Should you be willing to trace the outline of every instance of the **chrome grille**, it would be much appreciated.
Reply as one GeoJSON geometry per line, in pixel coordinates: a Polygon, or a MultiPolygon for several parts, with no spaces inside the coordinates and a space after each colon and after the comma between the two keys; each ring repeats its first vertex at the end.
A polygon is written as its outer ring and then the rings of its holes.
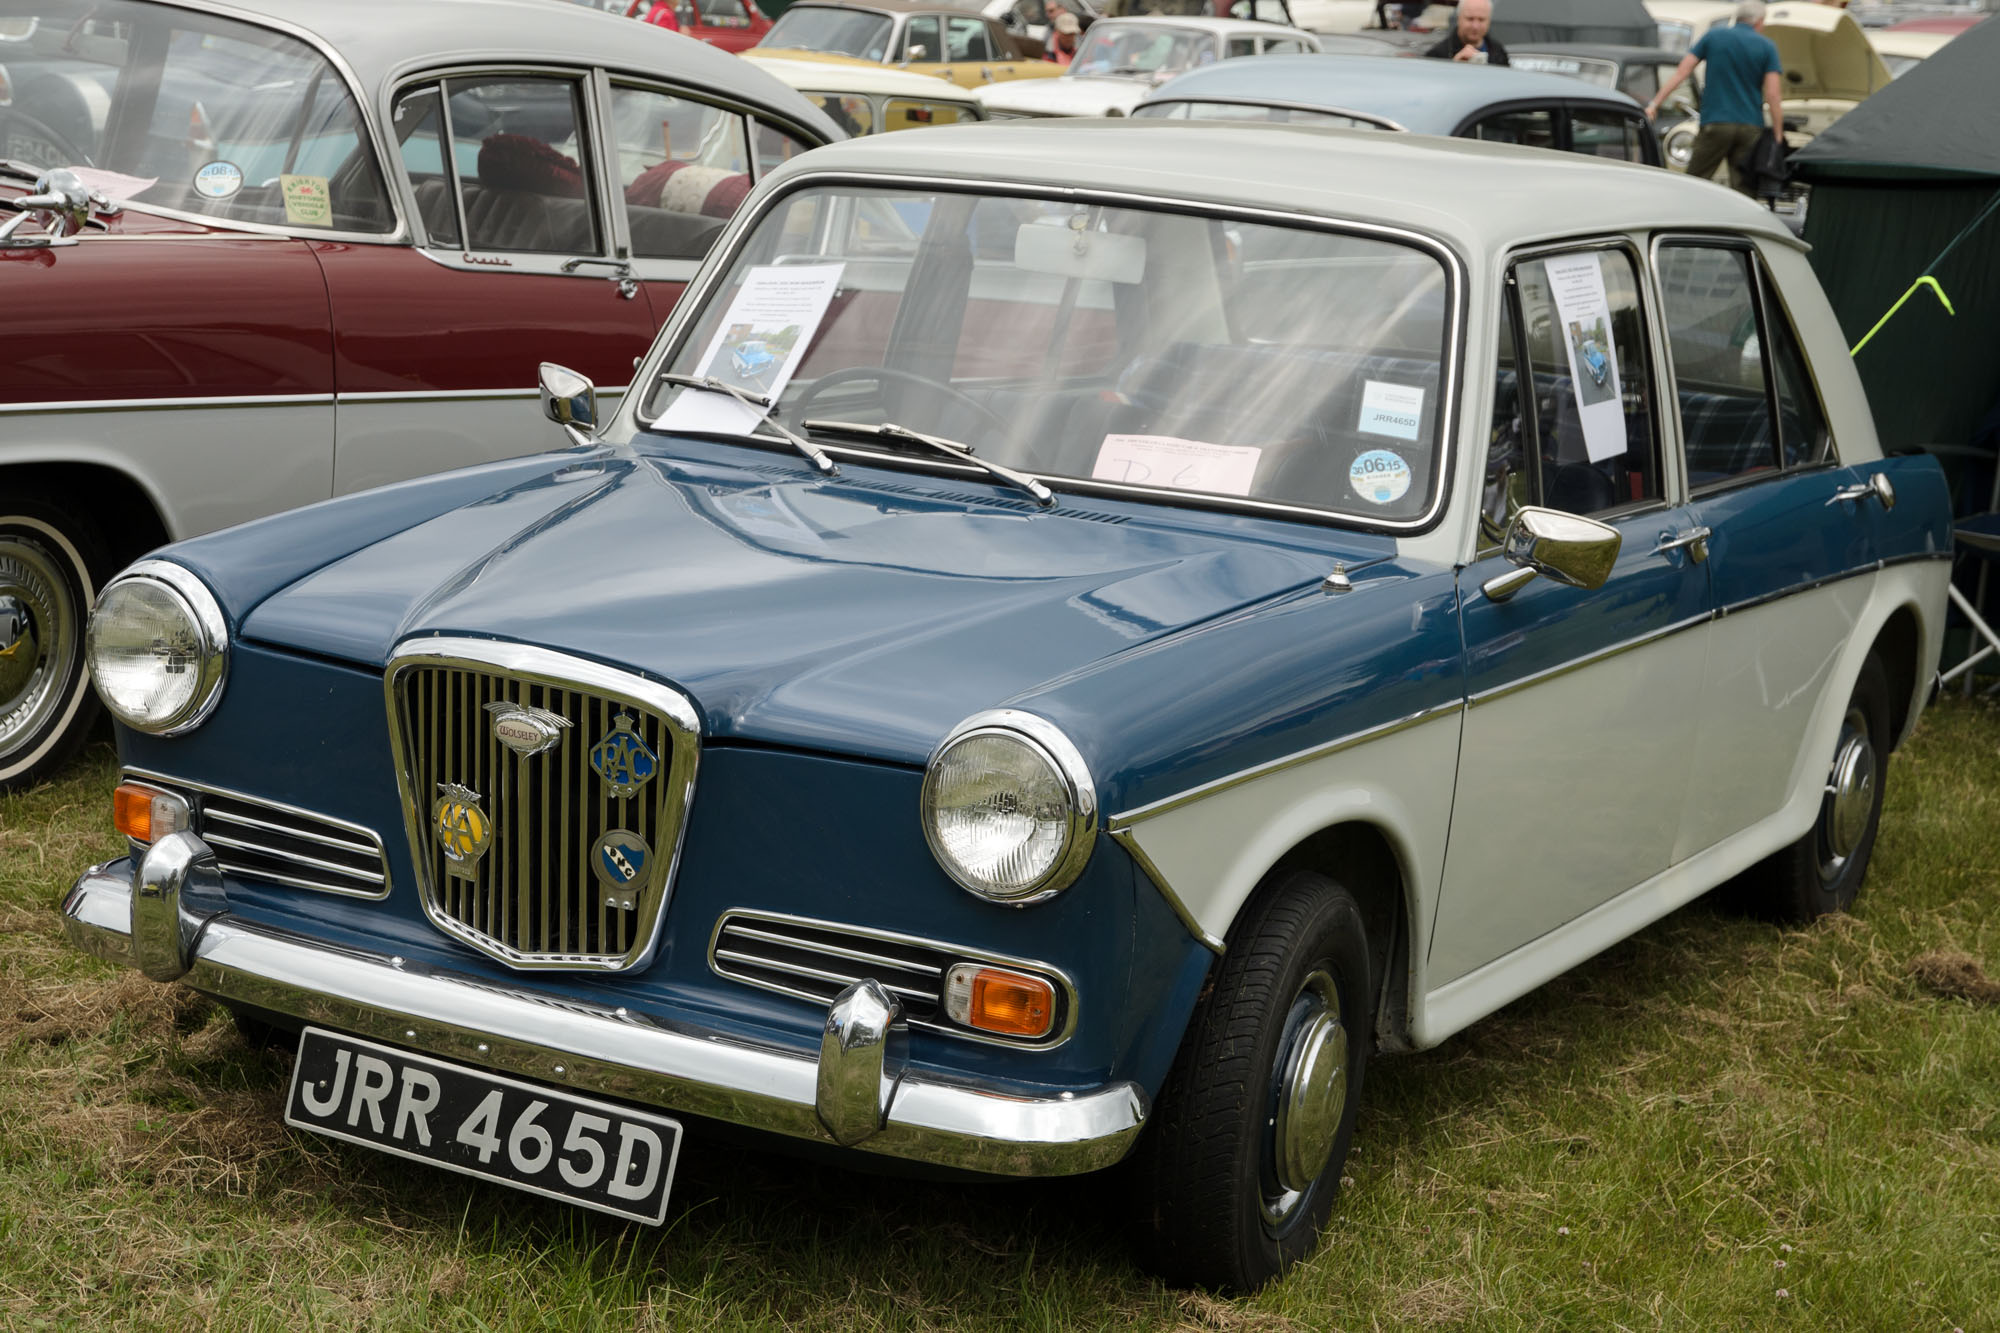
{"type": "Polygon", "coordinates": [[[514,967],[628,968],[650,957],[669,888],[696,762],[698,725],[685,699],[663,686],[543,650],[500,644],[436,640],[392,662],[388,685],[413,856],[425,909],[438,927],[514,967]],[[590,766],[591,748],[626,724],[658,761],[654,775],[623,797],[590,766]],[[534,755],[517,754],[498,740],[489,704],[525,705],[566,721],[553,747],[534,755]],[[487,836],[478,856],[454,864],[435,828],[443,794],[458,789],[468,794],[487,836]],[[638,877],[628,886],[612,886],[592,871],[598,839],[616,832],[637,840],[646,848],[638,877]]]}
{"type": "Polygon", "coordinates": [[[254,797],[130,770],[127,776],[180,794],[191,805],[193,830],[212,849],[225,876],[329,893],[370,898],[385,897],[390,886],[380,838],[364,827],[254,797]]]}
{"type": "Polygon", "coordinates": [[[1074,1026],[1076,1007],[1073,987],[1059,971],[1049,966],[939,942],[822,921],[735,909],[721,917],[710,943],[710,965],[718,976],[824,1004],[853,982],[871,977],[899,999],[911,1024],[977,1040],[1044,1046],[1060,1043],[1074,1026]],[[942,997],[946,970],[956,963],[992,964],[1045,977],[1055,986],[1059,1011],[1051,1036],[1029,1043],[975,1031],[953,1022],[944,1012],[942,997]]]}

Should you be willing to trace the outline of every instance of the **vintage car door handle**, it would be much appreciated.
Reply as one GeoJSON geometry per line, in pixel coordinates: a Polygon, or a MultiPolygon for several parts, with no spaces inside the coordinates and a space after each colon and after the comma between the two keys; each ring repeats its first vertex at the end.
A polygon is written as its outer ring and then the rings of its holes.
{"type": "Polygon", "coordinates": [[[1885,511],[1893,508],[1896,502],[1895,489],[1887,476],[1881,473],[1875,473],[1865,482],[1841,487],[1826,502],[1828,506],[1847,501],[1861,502],[1872,496],[1880,501],[1885,511]]]}
{"type": "Polygon", "coordinates": [[[1692,562],[1697,564],[1705,562],[1708,555],[1708,542],[1713,533],[1707,526],[1697,526],[1678,536],[1663,532],[1654,550],[1655,555],[1685,548],[1692,562]]]}
{"type": "Polygon", "coordinates": [[[580,269],[589,266],[609,267],[613,270],[607,277],[618,283],[619,296],[627,300],[635,299],[638,292],[638,285],[633,277],[630,264],[623,260],[599,258],[572,258],[560,265],[563,273],[574,273],[580,269]]]}

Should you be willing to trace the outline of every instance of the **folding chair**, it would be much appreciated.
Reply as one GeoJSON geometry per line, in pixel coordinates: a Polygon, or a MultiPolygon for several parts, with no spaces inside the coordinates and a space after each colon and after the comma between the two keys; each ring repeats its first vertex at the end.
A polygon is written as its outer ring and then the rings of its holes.
{"type": "Polygon", "coordinates": [[[1949,588],[1950,600],[1967,619],[1974,633],[1985,640],[1985,646],[1970,652],[1962,661],[1941,675],[1940,683],[1945,686],[1961,675],[1966,675],[1966,693],[1972,692],[1971,672],[1980,661],[2000,653],[2000,634],[1979,614],[1984,602],[1991,570],[1987,566],[2000,561],[2000,462],[1996,462],[1994,481],[1987,512],[1957,520],[1954,529],[1955,542],[1969,554],[1982,562],[1976,588],[1977,605],[1953,584],[1949,588]]]}

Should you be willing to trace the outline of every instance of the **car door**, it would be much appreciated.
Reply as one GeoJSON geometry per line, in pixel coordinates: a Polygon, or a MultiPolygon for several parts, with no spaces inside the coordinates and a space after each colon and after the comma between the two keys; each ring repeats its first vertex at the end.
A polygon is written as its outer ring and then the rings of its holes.
{"type": "Polygon", "coordinates": [[[1479,556],[1460,571],[1459,595],[1468,695],[1441,902],[1429,963],[1432,985],[1445,984],[1528,943],[1667,869],[1674,853],[1692,756],[1687,721],[1698,713],[1707,642],[1708,578],[1684,540],[1694,526],[1661,446],[1656,357],[1645,314],[1639,253],[1622,239],[1518,256],[1510,269],[1501,355],[1493,373],[1495,400],[1479,556]],[[1587,515],[1618,530],[1623,544],[1605,584],[1586,591],[1535,578],[1509,595],[1485,585],[1516,568],[1499,555],[1498,540],[1512,510],[1531,504],[1587,515]]]}
{"type": "Polygon", "coordinates": [[[592,136],[592,76],[582,71],[467,73],[425,78],[402,87],[393,101],[391,125],[419,237],[419,246],[317,245],[334,315],[337,412],[334,489],[339,493],[548,447],[562,439],[536,408],[537,365],[546,359],[569,365],[613,394],[621,393],[656,328],[650,304],[617,255],[592,136]]]}
{"type": "Polygon", "coordinates": [[[1777,812],[1791,793],[1809,727],[1851,625],[1869,595],[1868,579],[1847,577],[1871,570],[1879,554],[1874,522],[1881,514],[1862,470],[1843,466],[1794,328],[1754,248],[1741,237],[1663,234],[1653,244],[1653,260],[1673,378],[1675,407],[1697,523],[1707,535],[1707,565],[1718,615],[1692,743],[1697,762],[1679,856],[1692,855],[1777,812]],[[1846,521],[1828,522],[1830,508],[1846,521]]]}

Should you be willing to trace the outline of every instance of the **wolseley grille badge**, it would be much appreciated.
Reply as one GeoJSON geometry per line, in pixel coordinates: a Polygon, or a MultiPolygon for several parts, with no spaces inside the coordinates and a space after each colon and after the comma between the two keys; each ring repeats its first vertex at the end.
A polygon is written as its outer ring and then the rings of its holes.
{"type": "Polygon", "coordinates": [[[637,888],[647,872],[651,853],[647,844],[637,833],[614,829],[601,836],[592,848],[591,863],[593,873],[605,888],[604,905],[617,910],[633,910],[637,903],[637,888]]]}
{"type": "Polygon", "coordinates": [[[630,714],[621,713],[614,719],[613,730],[593,746],[589,754],[589,764],[610,789],[613,797],[630,798],[659,771],[659,759],[634,730],[634,719],[630,714]]]}
{"type": "Polygon", "coordinates": [[[563,731],[572,725],[569,719],[544,709],[503,701],[488,702],[485,707],[493,716],[493,735],[505,746],[523,758],[531,757],[552,748],[561,741],[563,731]]]}
{"type": "Polygon", "coordinates": [[[490,845],[491,827],[487,814],[480,806],[481,796],[475,791],[455,783],[439,783],[440,795],[432,810],[432,833],[445,858],[447,874],[474,879],[478,862],[490,845]]]}

